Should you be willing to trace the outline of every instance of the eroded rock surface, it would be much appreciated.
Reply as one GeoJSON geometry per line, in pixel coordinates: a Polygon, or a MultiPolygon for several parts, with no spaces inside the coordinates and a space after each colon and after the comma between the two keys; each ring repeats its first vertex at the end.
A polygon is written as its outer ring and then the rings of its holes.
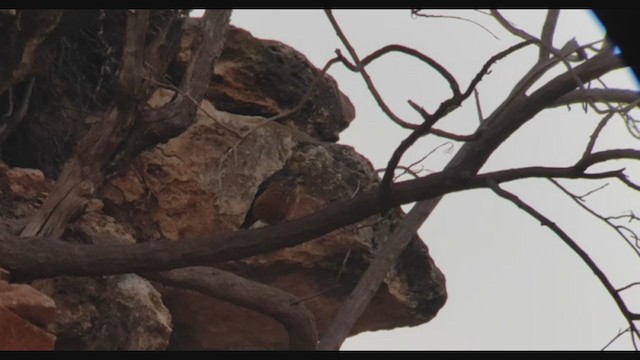
{"type": "MultiPolygon", "coordinates": [[[[298,113],[275,122],[265,122],[266,118],[295,109],[320,72],[295,50],[277,41],[255,39],[245,30],[232,28],[195,123],[182,134],[139,155],[122,173],[109,179],[96,198],[85,207],[84,213],[70,224],[63,237],[68,241],[84,243],[177,240],[238,231],[260,184],[279,169],[288,168],[304,178],[290,218],[300,217],[375,187],[379,180],[371,164],[351,147],[334,144],[340,132],[355,118],[354,108],[332,78],[324,75],[298,113]]],[[[283,327],[271,317],[190,291],[150,283],[134,274],[93,278],[59,278],[35,281],[33,285],[56,302],[56,318],[45,325],[47,330],[58,336],[57,349],[286,349],[288,337],[283,327]]],[[[321,336],[372,258],[374,252],[390,234],[402,215],[398,209],[383,217],[377,216],[295,247],[220,265],[222,269],[285,290],[300,298],[313,313],[321,336]]],[[[352,333],[421,324],[433,318],[446,300],[445,277],[435,265],[424,244],[417,236],[403,254],[352,333]]],[[[22,220],[37,210],[53,184],[41,171],[12,168],[0,163],[0,212],[4,218],[17,220],[5,225],[17,233],[22,220]]],[[[47,149],[49,142],[43,142],[33,163],[53,178],[73,146],[96,117],[92,115],[50,138],[51,142],[63,150],[47,149]]],[[[177,75],[190,55],[190,37],[186,37],[172,72],[177,75]]],[[[149,105],[157,107],[173,95],[169,90],[158,90],[149,105]]],[[[48,126],[57,127],[56,119],[67,119],[64,111],[45,112],[48,126]]],[[[52,347],[53,336],[43,330],[42,343],[52,347]]],[[[0,317],[9,323],[15,313],[7,315],[0,310],[0,317]]],[[[23,334],[22,326],[15,322],[15,333],[23,334]]],[[[197,19],[191,19],[187,26],[197,25],[197,19]]],[[[74,106],[72,98],[63,100],[74,106]]]]}
{"type": "Polygon", "coordinates": [[[82,278],[60,277],[54,279],[38,280],[33,285],[54,299],[58,306],[56,321],[48,327],[57,336],[56,349],[119,350],[164,350],[167,346],[172,331],[171,316],[162,301],[159,293],[149,282],[132,273],[126,275],[91,278],[82,278]]]}
{"type": "MultiPolygon", "coordinates": [[[[205,100],[194,125],[181,135],[141,155],[135,169],[112,181],[104,192],[105,208],[117,219],[135,224],[135,237],[140,241],[153,241],[163,238],[174,240],[236,231],[243,221],[259,185],[277,170],[287,167],[305,178],[290,218],[295,218],[314,212],[329,203],[347,199],[359,192],[369,190],[376,186],[378,179],[370,163],[351,147],[318,141],[299,131],[277,123],[265,123],[263,118],[237,115],[219,111],[205,100]],[[234,137],[225,128],[249,135],[241,139],[234,137]]],[[[319,333],[324,330],[372,258],[372,253],[389,235],[401,215],[398,209],[384,218],[373,217],[360,223],[298,246],[232,263],[223,264],[222,268],[252,279],[280,288],[306,300],[306,304],[316,317],[319,333]]],[[[162,286],[163,297],[175,320],[171,348],[178,349],[204,348],[209,349],[284,349],[287,343],[287,336],[280,324],[263,315],[189,291],[162,286]]],[[[429,257],[427,247],[418,238],[411,243],[353,332],[417,325],[431,319],[446,300],[444,277],[429,257]]]]}

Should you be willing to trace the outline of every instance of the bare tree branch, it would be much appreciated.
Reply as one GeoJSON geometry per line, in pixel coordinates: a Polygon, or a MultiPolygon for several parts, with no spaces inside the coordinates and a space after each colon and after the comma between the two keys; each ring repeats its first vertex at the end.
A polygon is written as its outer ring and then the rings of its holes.
{"type": "Polygon", "coordinates": [[[171,286],[192,290],[268,315],[283,324],[289,335],[289,350],[315,350],[317,346],[317,333],[314,315],[296,297],[276,288],[243,278],[234,274],[213,268],[203,267],[191,267],[160,273],[147,273],[142,275],[147,278],[171,286]]]}
{"type": "Polygon", "coordinates": [[[19,238],[9,233],[0,231],[0,264],[15,276],[38,278],[62,275],[74,275],[81,276],[162,271],[186,266],[207,265],[243,258],[297,245],[405,203],[438,198],[445,194],[458,191],[487,187],[490,182],[500,183],[532,177],[577,178],[587,178],[591,179],[612,177],[620,174],[621,170],[609,171],[601,173],[583,173],[591,165],[609,160],[623,158],[640,160],[640,150],[620,149],[595,153],[571,167],[531,167],[498,171],[474,176],[470,176],[453,168],[418,179],[392,184],[390,196],[383,194],[376,188],[348,200],[333,203],[314,213],[301,218],[268,227],[217,235],[205,238],[185,239],[178,241],[160,241],[121,245],[98,245],[74,244],[51,238],[32,237],[28,238],[19,238]]]}
{"type": "MultiPolygon", "coordinates": [[[[403,166],[399,165],[396,169],[399,169],[404,171],[400,174],[394,177],[394,181],[400,177],[405,174],[410,174],[413,178],[417,179],[421,176],[418,174],[424,170],[422,167],[421,169],[417,171],[408,166],[403,166]]],[[[386,172],[386,168],[382,168],[380,169],[375,169],[376,173],[386,172]]]]}
{"type": "Polygon", "coordinates": [[[494,192],[501,197],[509,201],[547,227],[551,230],[570,248],[574,251],[596,276],[598,278],[614,301],[636,336],[640,337],[640,330],[635,326],[634,320],[640,320],[640,314],[631,312],[615,288],[604,273],[584,250],[567,234],[556,224],[513,194],[501,188],[495,182],[491,187],[494,192]]]}
{"type": "Polygon", "coordinates": [[[634,282],[618,289],[616,290],[619,292],[621,292],[630,288],[634,286],[636,286],[640,285],[640,282],[634,282]]]}
{"type": "Polygon", "coordinates": [[[484,119],[483,112],[482,114],[482,109],[479,97],[479,93],[476,88],[473,91],[476,104],[476,108],[478,117],[478,121],[481,123],[484,119]]]}
{"type": "Polygon", "coordinates": [[[637,191],[640,191],[640,185],[635,184],[629,180],[625,174],[621,173],[616,176],[616,178],[617,178],[626,185],[630,188],[637,191]]]}
{"type": "Polygon", "coordinates": [[[583,154],[583,158],[586,157],[592,153],[596,141],[602,131],[608,122],[615,114],[614,112],[611,112],[605,116],[601,119],[596,127],[593,132],[583,154]]]}
{"type": "Polygon", "coordinates": [[[365,68],[360,66],[360,61],[357,54],[345,36],[332,14],[331,10],[324,10],[327,16],[338,36],[348,51],[355,63],[354,67],[348,66],[349,62],[343,57],[339,51],[336,51],[337,54],[348,68],[353,71],[358,71],[361,75],[367,86],[371,94],[372,94],[378,105],[389,118],[395,123],[404,128],[412,128],[417,126],[404,120],[395,114],[386,104],[377,90],[365,68]]]}
{"type": "Polygon", "coordinates": [[[427,64],[435,70],[448,82],[454,97],[460,95],[460,89],[459,85],[453,76],[446,68],[430,57],[412,48],[396,44],[392,44],[383,47],[375,51],[360,61],[360,64],[356,63],[356,71],[360,71],[374,60],[386,54],[393,52],[399,52],[414,57],[427,64]]]}
{"type": "Polygon", "coordinates": [[[590,195],[600,190],[601,190],[609,185],[609,183],[606,183],[594,189],[589,191],[582,195],[575,195],[576,198],[582,201],[585,201],[585,198],[590,195]]]}
{"type": "Polygon", "coordinates": [[[424,201],[415,205],[403,219],[401,223],[376,252],[372,261],[354,289],[341,306],[325,334],[321,339],[319,345],[319,350],[338,350],[351,331],[353,326],[369,304],[387,274],[392,268],[397,258],[410,241],[415,238],[418,229],[437,204],[437,201],[424,201]]]}
{"type": "Polygon", "coordinates": [[[618,227],[607,219],[593,210],[587,206],[581,201],[579,201],[579,198],[568,190],[557,181],[553,179],[548,179],[552,183],[564,193],[568,196],[577,204],[582,208],[594,216],[602,221],[610,227],[630,246],[631,250],[635,252],[640,259],[640,250],[632,243],[628,239],[618,227]]]}
{"type": "Polygon", "coordinates": [[[535,37],[520,29],[516,27],[505,18],[502,15],[498,10],[490,9],[490,14],[507,30],[514,35],[519,37],[525,40],[538,40],[535,37]]]}
{"type": "MultiPolygon", "coordinates": [[[[380,186],[381,192],[387,192],[390,184],[392,182],[393,174],[403,155],[418,139],[427,134],[435,123],[454,109],[461,105],[463,101],[467,99],[489,69],[495,62],[524,47],[531,43],[526,41],[515,45],[493,56],[483,65],[481,69],[470,83],[466,91],[458,96],[455,95],[451,98],[441,103],[439,107],[433,115],[429,114],[420,107],[410,102],[418,112],[423,116],[424,122],[407,137],[403,140],[395,150],[388,162],[387,169],[382,179],[380,186]]],[[[473,135],[479,136],[478,131],[473,135]]]]}
{"type": "Polygon", "coordinates": [[[550,53],[549,49],[553,48],[553,38],[559,14],[559,9],[549,9],[543,27],[540,40],[543,46],[540,47],[538,63],[546,60],[550,57],[550,53]]]}
{"type": "Polygon", "coordinates": [[[638,91],[623,89],[577,89],[566,94],[550,104],[550,107],[555,107],[577,103],[590,102],[613,103],[627,103],[625,104],[635,103],[638,107],[638,101],[640,98],[640,92],[638,91]]]}
{"type": "Polygon", "coordinates": [[[468,22],[473,24],[481,28],[487,32],[493,37],[497,40],[500,40],[494,33],[481,24],[475,21],[465,18],[456,16],[446,15],[442,15],[424,14],[420,13],[421,9],[411,9],[411,15],[415,17],[434,18],[439,18],[459,20],[468,22]]]}
{"type": "Polygon", "coordinates": [[[432,127],[429,132],[433,135],[437,136],[456,141],[466,142],[468,141],[472,141],[478,138],[478,134],[462,135],[451,133],[440,129],[434,128],[432,127]]]}
{"type": "MultiPolygon", "coordinates": [[[[145,80],[143,69],[145,48],[145,35],[147,31],[149,14],[147,10],[128,10],[122,66],[118,78],[115,106],[105,112],[102,117],[79,142],[74,155],[66,163],[56,184],[44,203],[30,219],[21,235],[25,236],[46,235],[57,237],[61,235],[69,219],[79,212],[86,203],[103,184],[108,170],[115,168],[149,146],[183,131],[193,120],[197,106],[183,99],[178,105],[170,103],[169,109],[161,108],[157,110],[143,112],[141,118],[140,113],[146,103],[148,91],[143,88],[151,84],[145,80]],[[149,123],[147,115],[160,113],[167,117],[155,117],[155,122],[149,123]]],[[[208,83],[208,77],[201,74],[211,74],[212,63],[219,54],[226,32],[230,11],[206,11],[204,18],[202,42],[193,55],[183,82],[188,82],[196,100],[200,100],[208,83]],[[199,77],[198,79],[188,80],[193,77],[199,77]],[[201,73],[195,70],[196,65],[201,73]]]]}
{"type": "Polygon", "coordinates": [[[607,348],[620,337],[626,333],[631,331],[631,329],[629,328],[627,328],[622,331],[618,331],[620,332],[610,340],[601,350],[602,351],[606,350],[606,348],[607,348]]]}
{"type": "Polygon", "coordinates": [[[630,214],[626,214],[615,216],[610,216],[606,217],[607,220],[620,219],[624,218],[628,218],[629,219],[628,222],[631,222],[635,220],[640,222],[640,218],[636,216],[633,212],[634,211],[630,211],[630,214]]]}
{"type": "Polygon", "coordinates": [[[450,142],[446,142],[437,146],[431,150],[425,155],[419,159],[409,165],[410,168],[420,163],[426,159],[434,153],[439,149],[446,146],[449,147],[443,152],[447,153],[451,153],[453,148],[453,144],[450,142]]]}

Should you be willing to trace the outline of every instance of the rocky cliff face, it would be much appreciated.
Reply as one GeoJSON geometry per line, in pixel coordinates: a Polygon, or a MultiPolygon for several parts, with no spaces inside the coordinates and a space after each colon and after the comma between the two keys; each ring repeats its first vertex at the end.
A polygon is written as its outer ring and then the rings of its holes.
{"type": "MultiPolygon", "coordinates": [[[[302,109],[294,115],[278,122],[265,120],[296,107],[320,72],[301,54],[280,42],[256,39],[244,30],[231,28],[221,59],[217,64],[196,121],[185,133],[139,155],[123,173],[111,178],[98,197],[68,229],[65,239],[81,242],[175,240],[238,231],[260,184],[275,172],[286,167],[303,178],[290,218],[296,218],[311,213],[329,203],[349,198],[377,186],[378,178],[371,164],[351,147],[335,144],[339,134],[355,117],[355,109],[330,76],[324,76],[302,109]]],[[[57,309],[55,320],[40,323],[58,337],[56,348],[68,349],[286,349],[288,336],[282,325],[265,315],[194,292],[151,283],[135,275],[87,279],[63,278],[40,280],[31,285],[55,301],[57,309]]],[[[399,221],[401,214],[398,209],[382,217],[377,216],[295,247],[220,265],[222,269],[284,290],[302,299],[314,315],[321,335],[381,244],[399,221]]],[[[353,333],[421,324],[433,318],[446,300],[445,278],[429,256],[427,247],[417,236],[405,251],[355,328],[353,333]]],[[[0,167],[4,200],[0,205],[0,211],[15,220],[29,216],[46,194],[50,182],[37,170],[12,169],[0,167]],[[36,172],[42,179],[35,183],[22,182],[8,174],[17,172],[36,172]],[[34,188],[30,196],[16,197],[15,187],[34,188]]],[[[190,54],[190,39],[187,35],[173,70],[176,75],[190,54]]],[[[174,94],[169,90],[159,90],[150,101],[149,106],[159,106],[174,94]]],[[[82,129],[66,135],[81,136],[82,129]]],[[[0,312],[3,295],[0,291],[0,312]]]]}

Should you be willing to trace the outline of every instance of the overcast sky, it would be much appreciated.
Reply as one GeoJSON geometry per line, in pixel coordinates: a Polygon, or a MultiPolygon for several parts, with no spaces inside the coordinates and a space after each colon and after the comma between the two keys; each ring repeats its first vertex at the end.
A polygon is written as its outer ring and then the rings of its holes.
{"type": "MultiPolygon", "coordinates": [[[[365,333],[347,340],[342,349],[376,350],[585,349],[600,349],[622,329],[626,328],[626,322],[604,288],[579,258],[552,233],[511,204],[485,189],[447,195],[419,232],[435,261],[447,278],[448,302],[432,321],[417,327],[365,333]]],[[[520,41],[497,25],[491,17],[469,10],[429,12],[470,18],[489,28],[498,39],[478,26],[465,21],[439,18],[412,19],[408,10],[343,10],[333,12],[361,58],[384,45],[398,43],[416,48],[446,66],[464,88],[489,57],[520,41]]],[[[505,142],[489,160],[482,171],[534,165],[569,166],[578,159],[599,117],[593,113],[585,114],[578,105],[569,111],[565,108],[545,111],[505,142]]],[[[555,221],[591,253],[619,287],[640,279],[640,263],[628,246],[609,228],[584,212],[545,180],[528,180],[505,186],[555,221]]],[[[279,40],[297,49],[318,67],[322,67],[341,45],[322,10],[234,10],[231,22],[258,37],[279,40]]],[[[356,107],[357,117],[348,129],[342,133],[340,143],[352,145],[378,168],[384,167],[394,149],[408,133],[391,122],[379,109],[366,89],[361,77],[335,65],[330,72],[356,107]]],[[[446,82],[423,64],[403,56],[393,55],[379,60],[368,68],[381,94],[396,113],[408,120],[419,122],[419,117],[405,102],[410,99],[431,110],[450,95],[446,82]]],[[[499,104],[517,80],[535,61],[537,49],[530,47],[495,65],[492,71],[479,85],[480,101],[485,117],[499,104]]],[[[581,44],[601,39],[603,31],[590,12],[583,10],[561,11],[554,45],[560,47],[573,36],[581,44]]],[[[618,215],[630,209],[639,213],[640,196],[628,191],[614,180],[606,188],[588,197],[587,204],[605,215],[618,215]]],[[[440,128],[468,134],[478,123],[474,101],[470,100],[440,123],[440,128]]],[[[618,118],[606,128],[595,149],[639,146],[639,141],[629,135],[622,120],[618,118]]],[[[511,10],[503,13],[516,26],[538,36],[546,11],[511,10]]],[[[446,141],[431,136],[419,141],[404,157],[403,164],[410,164],[446,141]]],[[[439,171],[460,147],[453,143],[453,152],[438,151],[422,163],[426,170],[439,171]]],[[[638,87],[627,71],[618,71],[606,81],[610,87],[638,87]]],[[[607,181],[563,182],[575,193],[584,193],[601,185],[607,181]]],[[[610,349],[631,349],[629,336],[622,336],[610,349]]],[[[640,305],[640,285],[628,291],[640,305]]],[[[628,172],[640,183],[640,173],[637,166],[628,172]]]]}

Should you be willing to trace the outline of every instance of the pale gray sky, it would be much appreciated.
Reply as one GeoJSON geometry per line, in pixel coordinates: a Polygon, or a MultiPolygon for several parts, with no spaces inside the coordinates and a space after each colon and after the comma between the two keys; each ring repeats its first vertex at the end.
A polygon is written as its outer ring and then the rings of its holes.
{"type": "MultiPolygon", "coordinates": [[[[361,334],[346,341],[343,350],[390,350],[573,349],[596,350],[605,345],[626,323],[604,288],[575,254],[548,230],[515,207],[485,189],[447,195],[419,232],[446,277],[449,299],[435,319],[421,326],[361,334]]],[[[491,17],[469,10],[431,12],[467,17],[481,23],[498,36],[498,40],[474,24],[452,19],[411,19],[409,10],[340,10],[333,13],[361,57],[384,45],[398,43],[416,48],[446,66],[464,88],[489,57],[520,41],[497,25],[491,17]]],[[[505,142],[484,167],[483,171],[533,165],[564,166],[571,164],[579,157],[599,117],[574,105],[569,113],[566,108],[545,111],[505,142]]],[[[506,186],[554,220],[592,253],[618,286],[640,279],[640,263],[623,241],[544,180],[528,180],[506,186]]],[[[297,49],[319,68],[342,47],[322,10],[233,10],[232,23],[249,31],[256,37],[279,40],[297,49]]],[[[335,65],[330,72],[356,107],[357,118],[341,136],[341,143],[352,145],[378,168],[384,167],[394,149],[408,133],[394,124],[379,110],[360,77],[335,65]]],[[[422,63],[393,54],[368,67],[381,94],[396,113],[408,120],[419,122],[419,116],[405,103],[409,98],[431,110],[450,95],[447,84],[422,63]]],[[[497,64],[478,87],[484,114],[490,114],[535,59],[537,49],[530,47],[497,64]]],[[[560,47],[573,36],[581,44],[601,39],[603,31],[590,12],[583,10],[561,11],[554,45],[560,47]]],[[[614,180],[606,189],[587,198],[590,206],[610,216],[634,209],[639,213],[640,195],[631,194],[614,180]]],[[[441,123],[440,127],[462,133],[471,131],[478,123],[474,101],[470,100],[441,123]]],[[[622,121],[618,119],[608,126],[596,148],[638,147],[640,142],[629,135],[622,121]]],[[[517,26],[538,36],[545,14],[543,10],[510,10],[502,13],[517,26]]],[[[418,142],[403,158],[405,165],[414,161],[445,141],[432,136],[418,142]]],[[[611,87],[638,87],[627,71],[619,71],[606,82],[611,87]]],[[[439,151],[423,163],[426,169],[440,170],[453,155],[439,151]]],[[[564,181],[575,193],[583,193],[604,183],[595,181],[578,184],[564,181]]],[[[624,336],[609,348],[631,349],[629,336],[624,336]]],[[[640,288],[629,291],[640,304],[640,288]]]]}

